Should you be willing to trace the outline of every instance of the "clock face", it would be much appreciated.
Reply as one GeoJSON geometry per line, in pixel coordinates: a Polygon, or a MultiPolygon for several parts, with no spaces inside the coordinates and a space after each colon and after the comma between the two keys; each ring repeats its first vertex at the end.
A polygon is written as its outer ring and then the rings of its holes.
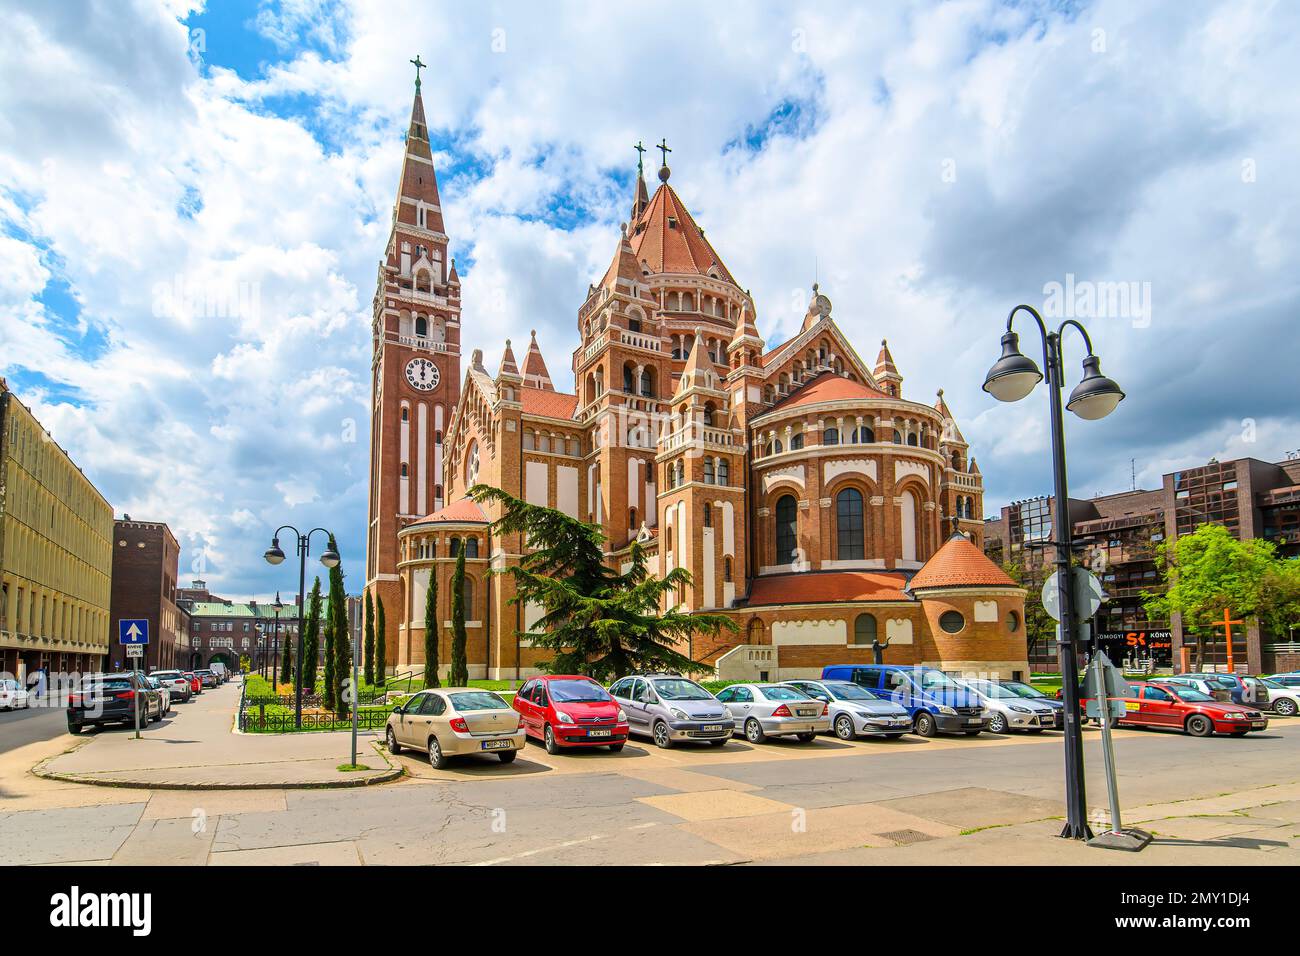
{"type": "Polygon", "coordinates": [[[439,385],[440,375],[438,368],[432,361],[422,358],[416,358],[409,361],[405,370],[406,380],[415,389],[421,391],[431,391],[439,385]]]}

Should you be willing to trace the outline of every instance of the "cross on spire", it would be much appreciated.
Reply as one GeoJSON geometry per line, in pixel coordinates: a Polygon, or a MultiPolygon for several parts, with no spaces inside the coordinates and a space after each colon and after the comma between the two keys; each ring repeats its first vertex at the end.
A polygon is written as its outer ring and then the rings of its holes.
{"type": "Polygon", "coordinates": [[[416,73],[415,88],[418,95],[421,87],[420,70],[429,66],[422,62],[419,53],[415,58],[409,61],[412,64],[416,67],[416,73]]]}
{"type": "Polygon", "coordinates": [[[635,144],[634,148],[638,153],[638,173],[643,175],[643,155],[646,150],[641,141],[639,139],[637,144],[635,144]]]}
{"type": "Polygon", "coordinates": [[[662,157],[662,165],[666,167],[667,165],[667,153],[672,152],[671,148],[666,145],[666,136],[657,147],[661,151],[662,157]]]}

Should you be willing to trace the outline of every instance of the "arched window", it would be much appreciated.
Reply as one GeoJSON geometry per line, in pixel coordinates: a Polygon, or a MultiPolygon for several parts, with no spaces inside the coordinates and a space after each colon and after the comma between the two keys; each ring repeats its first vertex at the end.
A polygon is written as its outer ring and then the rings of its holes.
{"type": "Polygon", "coordinates": [[[640,392],[643,397],[653,397],[655,393],[654,388],[654,374],[653,369],[646,368],[642,370],[640,386],[640,392]]]}
{"type": "Polygon", "coordinates": [[[861,645],[871,645],[877,638],[877,621],[871,614],[864,613],[857,616],[854,623],[854,644],[861,645]]]}
{"type": "Polygon", "coordinates": [[[907,437],[907,444],[914,447],[918,446],[918,438],[916,433],[910,433],[907,437]]]}
{"type": "Polygon", "coordinates": [[[729,462],[725,459],[719,459],[717,466],[716,483],[722,485],[727,485],[729,482],[729,462]]]}
{"type": "Polygon", "coordinates": [[[804,436],[802,432],[796,432],[791,435],[790,444],[790,450],[801,450],[804,446],[804,436]]]}
{"type": "Polygon", "coordinates": [[[415,325],[416,337],[423,338],[427,337],[427,318],[424,316],[418,316],[415,325]]]}
{"type": "Polygon", "coordinates": [[[837,427],[831,426],[827,426],[823,431],[822,443],[825,445],[839,445],[839,431],[837,427]]]}
{"type": "Polygon", "coordinates": [[[705,528],[712,528],[712,508],[709,503],[705,503],[703,509],[703,524],[705,528]]]}
{"type": "Polygon", "coordinates": [[[470,537],[465,539],[465,555],[467,559],[472,558],[477,558],[479,555],[479,540],[475,537],[470,537]]]}
{"type": "Polygon", "coordinates": [[[409,407],[403,406],[401,410],[401,422],[409,422],[409,407]]]}
{"type": "Polygon", "coordinates": [[[708,427],[713,427],[715,419],[715,407],[711,401],[704,406],[703,415],[703,424],[708,427]]]}
{"type": "Polygon", "coordinates": [[[401,477],[405,478],[408,477],[408,464],[404,461],[401,465],[401,477]]]}
{"type": "Polygon", "coordinates": [[[680,485],[685,482],[684,461],[679,460],[676,464],[677,483],[680,485]]]}
{"type": "Polygon", "coordinates": [[[462,592],[463,603],[465,616],[467,620],[477,620],[477,615],[474,601],[475,599],[475,591],[474,580],[466,574],[463,581],[462,592]]]}
{"type": "Polygon", "coordinates": [[[449,543],[449,555],[452,559],[458,557],[460,548],[461,540],[457,537],[451,537],[449,543]]]}
{"type": "Polygon", "coordinates": [[[797,545],[797,507],[795,499],[792,495],[785,495],[778,500],[775,511],[776,517],[775,535],[776,555],[776,565],[790,564],[794,562],[797,545]]]}
{"type": "Polygon", "coordinates": [[[628,514],[628,527],[631,532],[635,532],[638,528],[637,519],[637,512],[635,508],[630,508],[628,514]]]}
{"type": "Polygon", "coordinates": [[[893,436],[892,439],[894,444],[902,444],[903,442],[901,434],[896,428],[893,432],[893,436]]]}
{"type": "Polygon", "coordinates": [[[711,484],[715,483],[715,476],[713,459],[706,457],[704,463],[704,483],[711,484]]]}
{"type": "Polygon", "coordinates": [[[466,465],[465,469],[466,481],[466,486],[471,487],[476,484],[479,471],[479,449],[476,441],[472,441],[466,457],[466,465]]]}
{"type": "Polygon", "coordinates": [[[625,365],[623,369],[623,389],[625,393],[635,393],[634,380],[634,371],[631,365],[625,365]]]}
{"type": "Polygon", "coordinates": [[[846,488],[839,493],[836,500],[837,514],[837,560],[861,560],[865,557],[864,548],[864,524],[863,497],[856,488],[846,488]]]}
{"type": "Polygon", "coordinates": [[[733,559],[729,556],[724,556],[724,582],[729,583],[733,581],[733,559]]]}

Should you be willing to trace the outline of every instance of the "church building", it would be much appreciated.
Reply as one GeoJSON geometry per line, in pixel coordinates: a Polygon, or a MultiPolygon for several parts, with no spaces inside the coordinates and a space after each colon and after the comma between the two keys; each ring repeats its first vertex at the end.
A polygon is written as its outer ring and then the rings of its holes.
{"type": "Polygon", "coordinates": [[[627,221],[614,238],[611,261],[577,308],[580,344],[570,359],[575,392],[557,390],[534,332],[526,344],[507,341],[493,373],[477,348],[461,373],[459,281],[447,245],[418,80],[401,182],[374,303],[372,462],[366,589],[385,603],[389,662],[399,671],[423,667],[425,594],[431,574],[439,583],[440,662],[450,660],[450,576],[460,550],[466,555],[465,597],[470,677],[527,678],[548,654],[521,637],[540,616],[540,609],[515,605],[511,578],[490,573],[519,560],[525,542],[491,532],[492,511],[467,498],[467,489],[480,481],[602,527],[611,566],[625,566],[632,543],[640,540],[658,574],[684,566],[692,580],[675,598],[684,610],[728,613],[739,630],[695,637],[678,648],[728,679],[774,679],[819,676],[823,664],[875,661],[1028,678],[1022,590],[982,553],[982,477],[941,390],[933,404],[904,397],[903,377],[885,340],[868,366],[832,315],[832,301],[815,286],[799,332],[770,348],[760,333],[755,302],[728,269],[671,184],[666,158],[651,196],[640,165],[627,221]]]}

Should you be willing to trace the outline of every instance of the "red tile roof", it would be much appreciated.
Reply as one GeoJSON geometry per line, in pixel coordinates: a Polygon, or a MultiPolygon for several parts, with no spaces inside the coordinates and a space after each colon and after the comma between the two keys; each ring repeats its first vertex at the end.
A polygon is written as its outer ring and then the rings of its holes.
{"type": "Polygon", "coordinates": [[[560,419],[572,422],[577,406],[577,396],[548,390],[524,386],[521,390],[521,398],[522,410],[524,414],[560,419]]]}
{"type": "Polygon", "coordinates": [[[789,604],[839,603],[869,601],[911,601],[903,589],[906,585],[906,577],[898,573],[854,571],[823,571],[760,576],[753,582],[748,602],[748,607],[789,604]]]}
{"type": "Polygon", "coordinates": [[[935,553],[911,579],[910,588],[913,592],[928,588],[975,586],[994,586],[1017,587],[1016,583],[1000,568],[995,564],[966,536],[956,533],[935,553]]]}
{"type": "Polygon", "coordinates": [[[707,275],[713,267],[722,279],[735,285],[735,281],[674,190],[665,183],[659,187],[636,226],[631,242],[636,262],[645,262],[651,272],[707,275]]]}
{"type": "Polygon", "coordinates": [[[773,411],[823,402],[852,399],[872,399],[889,397],[885,393],[859,382],[837,375],[832,372],[825,372],[809,382],[801,386],[789,396],[774,406],[773,411]]]}
{"type": "Polygon", "coordinates": [[[470,498],[466,497],[445,506],[440,510],[424,517],[412,524],[419,524],[443,522],[452,523],[487,523],[487,517],[479,505],[470,498]]]}

